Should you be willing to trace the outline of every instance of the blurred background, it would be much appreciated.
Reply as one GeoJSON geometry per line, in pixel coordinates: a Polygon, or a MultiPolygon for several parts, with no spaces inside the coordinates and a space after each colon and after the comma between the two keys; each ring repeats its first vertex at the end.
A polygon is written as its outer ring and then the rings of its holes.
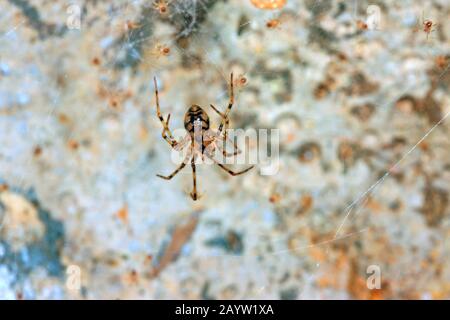
{"type": "Polygon", "coordinates": [[[450,299],[450,185],[449,116],[450,6],[447,0],[422,1],[240,0],[117,1],[95,0],[51,1],[41,0],[1,0],[0,17],[0,299],[450,299]],[[221,120],[208,105],[213,104],[223,110],[228,102],[229,73],[234,72],[236,101],[231,114],[231,128],[279,129],[279,171],[273,175],[261,175],[258,168],[233,178],[216,166],[200,165],[196,173],[201,199],[194,202],[190,197],[192,178],[190,165],[169,182],[155,177],[175,170],[169,145],[161,138],[162,125],[156,117],[153,77],[158,79],[163,116],[171,115],[171,128],[183,128],[183,115],[191,104],[201,105],[209,114],[214,128],[221,120]]]}

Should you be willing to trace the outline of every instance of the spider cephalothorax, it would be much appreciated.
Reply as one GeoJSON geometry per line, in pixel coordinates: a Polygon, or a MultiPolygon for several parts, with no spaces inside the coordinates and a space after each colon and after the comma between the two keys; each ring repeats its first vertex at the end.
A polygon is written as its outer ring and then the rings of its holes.
{"type": "Polygon", "coordinates": [[[188,134],[179,142],[175,140],[169,128],[170,113],[165,121],[160,110],[159,99],[156,78],[154,78],[157,115],[163,126],[162,137],[176,150],[180,151],[188,146],[189,149],[183,161],[177,169],[169,176],[157,175],[159,177],[167,180],[171,179],[179,172],[190,162],[193,174],[193,190],[190,195],[194,201],[198,199],[196,180],[196,159],[203,159],[207,158],[211,160],[221,168],[233,176],[242,174],[253,168],[253,165],[242,171],[235,172],[229,169],[215,159],[215,150],[221,150],[224,157],[233,156],[240,152],[235,143],[233,141],[234,152],[228,153],[223,146],[227,138],[227,131],[229,124],[229,120],[228,116],[234,102],[233,81],[233,74],[231,74],[230,89],[230,98],[228,106],[225,112],[221,113],[212,105],[210,105],[222,118],[221,122],[217,131],[211,130],[209,117],[205,110],[197,105],[192,105],[187,111],[184,118],[184,126],[188,134]]]}

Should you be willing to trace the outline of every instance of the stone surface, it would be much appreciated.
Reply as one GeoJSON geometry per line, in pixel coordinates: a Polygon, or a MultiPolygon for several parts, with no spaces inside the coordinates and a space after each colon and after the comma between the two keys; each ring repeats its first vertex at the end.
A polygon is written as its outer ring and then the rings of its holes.
{"type": "MultiPolygon", "coordinates": [[[[281,10],[260,10],[249,0],[170,0],[167,13],[162,13],[148,1],[73,1],[69,3],[38,0],[7,0],[0,13],[0,299],[212,299],[315,299],[326,298],[349,299],[450,299],[449,112],[450,7],[447,1],[377,1],[374,7],[367,1],[289,0],[281,10]],[[228,102],[229,73],[235,72],[236,101],[231,113],[231,128],[280,129],[278,173],[262,176],[258,167],[243,176],[231,177],[213,165],[200,165],[196,176],[202,197],[196,203],[189,197],[192,181],[190,165],[169,182],[155,176],[175,170],[169,145],[161,138],[162,127],[155,113],[153,77],[157,77],[163,116],[171,115],[171,128],[183,128],[183,115],[191,104],[199,104],[208,112],[215,129],[221,121],[208,104],[224,109],[228,102]],[[381,271],[381,288],[372,290],[367,286],[373,266],[381,271]],[[422,15],[437,24],[428,36],[423,30],[422,15]],[[76,12],[82,12],[78,30],[76,12]]],[[[258,144],[250,143],[249,148],[254,151],[258,144]]]]}

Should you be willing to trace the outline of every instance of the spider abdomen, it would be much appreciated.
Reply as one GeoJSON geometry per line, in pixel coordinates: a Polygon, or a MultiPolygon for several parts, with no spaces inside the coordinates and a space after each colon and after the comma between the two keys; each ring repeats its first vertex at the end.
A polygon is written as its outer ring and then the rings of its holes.
{"type": "Polygon", "coordinates": [[[197,105],[192,105],[188,110],[185,115],[184,120],[184,125],[186,130],[192,135],[194,135],[196,123],[201,125],[201,130],[204,131],[208,130],[210,126],[210,122],[208,114],[199,106],[197,105]]]}

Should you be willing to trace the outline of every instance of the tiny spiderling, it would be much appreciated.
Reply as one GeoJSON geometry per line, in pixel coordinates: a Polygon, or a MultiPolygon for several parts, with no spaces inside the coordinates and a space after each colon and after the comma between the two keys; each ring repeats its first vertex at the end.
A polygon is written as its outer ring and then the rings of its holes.
{"type": "Polygon", "coordinates": [[[168,13],[169,9],[169,5],[170,1],[162,0],[158,0],[153,2],[153,7],[162,15],[164,15],[168,13]]]}

